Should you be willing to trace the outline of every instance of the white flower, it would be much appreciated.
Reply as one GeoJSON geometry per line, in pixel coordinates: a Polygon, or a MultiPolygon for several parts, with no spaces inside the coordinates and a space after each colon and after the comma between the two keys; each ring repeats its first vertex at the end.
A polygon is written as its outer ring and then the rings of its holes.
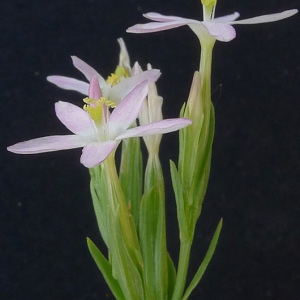
{"type": "Polygon", "coordinates": [[[238,21],[234,21],[240,16],[238,12],[221,17],[215,18],[214,16],[215,10],[215,6],[207,7],[203,5],[203,10],[204,20],[200,21],[192,19],[183,18],[175,16],[167,16],[152,12],[144,14],[143,16],[153,21],[145,24],[137,24],[127,29],[127,32],[134,33],[148,33],[161,31],[179,27],[181,26],[188,25],[196,34],[200,40],[208,34],[218,41],[228,42],[235,38],[236,34],[235,30],[232,25],[243,24],[254,24],[278,21],[289,17],[297,13],[297,9],[288,10],[283,12],[255,17],[238,21]]]}

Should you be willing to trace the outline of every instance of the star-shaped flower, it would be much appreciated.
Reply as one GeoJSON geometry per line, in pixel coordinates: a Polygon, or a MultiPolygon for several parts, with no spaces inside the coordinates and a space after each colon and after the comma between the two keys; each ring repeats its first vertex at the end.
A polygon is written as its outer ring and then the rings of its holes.
{"type": "Polygon", "coordinates": [[[184,118],[168,119],[155,122],[133,128],[129,128],[137,117],[141,108],[143,102],[148,92],[148,81],[145,81],[136,86],[110,113],[109,108],[116,105],[107,99],[102,95],[97,76],[92,76],[89,88],[89,97],[84,100],[86,104],[83,109],[70,103],[60,101],[55,104],[55,109],[58,119],[74,134],[70,135],[61,135],[42,137],[15,144],[7,148],[11,152],[19,154],[33,154],[84,147],[82,153],[80,160],[83,165],[89,168],[95,167],[105,160],[108,156],[118,145],[122,139],[133,137],[138,137],[155,134],[161,134],[175,131],[191,124],[190,120],[184,118]]]}
{"type": "MultiPolygon", "coordinates": [[[[221,17],[214,18],[216,1],[210,1],[213,4],[209,5],[203,5],[203,21],[201,21],[173,16],[167,16],[152,12],[144,14],[143,16],[153,21],[145,24],[137,24],[127,29],[127,32],[134,33],[148,33],[161,31],[179,27],[181,26],[188,25],[198,37],[200,41],[208,35],[219,41],[228,42],[235,38],[236,34],[235,30],[232,25],[243,24],[254,24],[278,21],[289,17],[297,13],[297,9],[288,10],[283,12],[268,15],[264,15],[243,20],[235,21],[239,16],[238,12],[221,17]]],[[[208,1],[201,1],[204,2],[210,2],[208,1]]]]}

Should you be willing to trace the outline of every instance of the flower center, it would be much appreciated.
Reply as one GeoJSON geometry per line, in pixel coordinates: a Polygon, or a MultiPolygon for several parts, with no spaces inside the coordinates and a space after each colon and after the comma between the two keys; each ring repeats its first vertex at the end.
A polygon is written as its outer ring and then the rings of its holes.
{"type": "Polygon", "coordinates": [[[95,123],[100,124],[102,123],[103,111],[105,105],[106,107],[107,108],[115,108],[116,106],[116,104],[112,101],[111,101],[104,97],[102,97],[99,99],[93,99],[88,97],[83,99],[83,101],[86,103],[83,108],[83,109],[88,112],[91,118],[95,123]]]}
{"type": "Polygon", "coordinates": [[[130,76],[129,70],[126,68],[122,66],[117,66],[117,67],[114,73],[113,73],[109,76],[108,77],[106,81],[108,85],[109,84],[111,85],[109,86],[114,86],[119,83],[122,79],[130,76]]]}

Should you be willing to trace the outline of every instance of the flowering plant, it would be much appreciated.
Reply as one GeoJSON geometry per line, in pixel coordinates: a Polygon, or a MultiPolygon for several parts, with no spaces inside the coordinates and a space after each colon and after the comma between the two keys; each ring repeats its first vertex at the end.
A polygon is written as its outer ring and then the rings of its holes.
{"type": "Polygon", "coordinates": [[[85,75],[86,81],[57,75],[47,77],[48,81],[62,88],[76,91],[84,95],[83,108],[61,101],[55,104],[56,117],[73,133],[69,135],[59,135],[37,138],[7,147],[9,151],[20,154],[34,154],[83,147],[80,163],[89,169],[91,180],[91,195],[100,233],[107,247],[108,255],[104,254],[91,240],[87,239],[89,251],[114,295],[118,299],[188,299],[202,277],[214,253],[222,227],[222,218],[217,226],[205,256],[192,280],[187,284],[186,280],[188,272],[191,248],[193,243],[196,224],[200,216],[209,178],[214,130],[214,110],[211,100],[211,73],[212,51],[216,40],[227,42],[235,38],[234,24],[252,24],[276,21],[292,16],[298,10],[291,10],[276,14],[237,21],[238,13],[215,19],[216,0],[202,0],[203,14],[203,21],[151,13],[144,15],[154,22],[132,26],[126,31],[134,33],[146,33],[165,30],[185,25],[189,26],[198,37],[201,47],[200,69],[195,72],[187,102],[183,104],[179,118],[162,119],[162,98],[158,95],[155,83],[161,73],[149,65],[144,72],[137,62],[132,67],[124,41],[119,38],[120,52],[119,63],[116,69],[106,80],[93,68],[77,57],[72,57],[73,65],[85,75]],[[162,134],[179,130],[179,153],[178,162],[170,162],[171,176],[176,202],[180,244],[178,263],[176,268],[167,250],[167,242],[165,210],[165,184],[159,156],[159,150],[162,134]],[[146,165],[144,169],[140,137],[144,140],[147,151],[146,165]],[[121,143],[120,163],[115,162],[116,150],[121,143]]]}

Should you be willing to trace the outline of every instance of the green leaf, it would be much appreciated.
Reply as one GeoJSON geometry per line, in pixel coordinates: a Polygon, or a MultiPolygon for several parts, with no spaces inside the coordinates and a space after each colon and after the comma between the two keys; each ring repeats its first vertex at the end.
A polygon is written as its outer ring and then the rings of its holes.
{"type": "Polygon", "coordinates": [[[187,289],[182,299],[183,300],[187,300],[191,293],[198,284],[202,277],[213,255],[216,248],[222,227],[223,219],[221,219],[216,229],[208,249],[204,258],[195,275],[187,289]]]}
{"type": "Polygon", "coordinates": [[[133,219],[130,213],[120,184],[115,165],[114,156],[110,155],[98,168],[91,169],[91,173],[93,186],[93,200],[96,204],[95,207],[99,227],[109,251],[109,261],[111,268],[111,275],[118,283],[126,300],[140,300],[144,299],[143,283],[142,278],[142,259],[139,246],[137,234],[133,219]]]}
{"type": "Polygon", "coordinates": [[[123,226],[122,221],[119,214],[117,214],[114,219],[112,215],[111,223],[113,229],[111,232],[111,245],[110,254],[112,268],[112,272],[113,276],[117,279],[120,285],[125,296],[126,300],[144,300],[144,288],[142,278],[142,260],[140,251],[132,244],[130,244],[130,240],[126,237],[123,226]]]}
{"type": "Polygon", "coordinates": [[[180,236],[180,240],[182,241],[186,240],[190,240],[190,233],[189,233],[187,221],[186,216],[184,199],[183,194],[183,190],[180,177],[177,170],[176,166],[174,162],[170,160],[170,166],[171,176],[173,188],[175,195],[176,204],[177,208],[177,217],[179,226],[180,236]]]}
{"type": "Polygon", "coordinates": [[[168,252],[167,254],[168,272],[168,295],[167,299],[171,299],[175,287],[176,279],[176,270],[173,262],[168,252]]]}
{"type": "Polygon", "coordinates": [[[90,252],[95,262],[102,273],[109,287],[116,298],[116,299],[121,300],[126,300],[125,296],[124,296],[122,291],[117,280],[112,276],[112,269],[111,265],[104,256],[94,243],[88,238],[87,239],[87,244],[90,252]]]}

